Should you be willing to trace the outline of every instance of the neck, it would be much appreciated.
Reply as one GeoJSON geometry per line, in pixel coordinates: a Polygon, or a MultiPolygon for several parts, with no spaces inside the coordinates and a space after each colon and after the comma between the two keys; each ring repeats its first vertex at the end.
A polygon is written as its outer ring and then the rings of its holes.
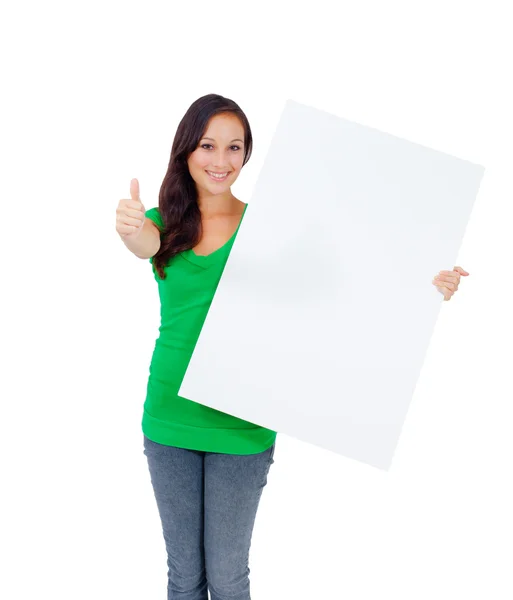
{"type": "Polygon", "coordinates": [[[229,188],[225,193],[219,194],[211,194],[205,190],[198,190],[198,205],[203,218],[207,218],[219,216],[225,214],[232,214],[241,202],[232,194],[229,188]]]}

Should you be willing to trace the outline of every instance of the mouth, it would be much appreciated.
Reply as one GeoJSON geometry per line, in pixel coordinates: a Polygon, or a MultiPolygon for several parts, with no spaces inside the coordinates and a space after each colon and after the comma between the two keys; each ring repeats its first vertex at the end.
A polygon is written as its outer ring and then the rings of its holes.
{"type": "Polygon", "coordinates": [[[222,173],[218,173],[206,170],[205,172],[208,174],[210,179],[217,182],[221,182],[226,180],[231,172],[231,171],[226,172],[222,173]]]}

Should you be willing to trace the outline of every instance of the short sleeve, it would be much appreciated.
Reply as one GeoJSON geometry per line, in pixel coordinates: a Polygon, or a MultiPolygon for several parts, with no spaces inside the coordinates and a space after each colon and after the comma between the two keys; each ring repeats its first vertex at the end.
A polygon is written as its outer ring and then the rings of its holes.
{"type": "MultiPolygon", "coordinates": [[[[148,209],[145,213],[145,217],[149,219],[157,225],[161,234],[164,226],[162,220],[158,207],[148,209]]],[[[153,266],[153,257],[150,257],[149,261],[153,266]]],[[[154,267],[151,268],[155,271],[154,267]]]]}
{"type": "Polygon", "coordinates": [[[153,221],[157,226],[161,232],[164,226],[158,207],[148,209],[145,213],[145,217],[153,221]]]}

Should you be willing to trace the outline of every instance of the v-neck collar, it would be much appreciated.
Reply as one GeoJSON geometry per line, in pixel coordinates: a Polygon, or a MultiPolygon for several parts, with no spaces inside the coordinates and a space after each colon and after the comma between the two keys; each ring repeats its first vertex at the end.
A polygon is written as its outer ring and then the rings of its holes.
{"type": "Polygon", "coordinates": [[[232,245],[238,232],[246,211],[248,204],[246,204],[244,208],[243,213],[236,230],[227,242],[214,251],[207,255],[197,255],[192,248],[181,253],[182,257],[194,264],[203,268],[207,268],[218,261],[232,245]]]}

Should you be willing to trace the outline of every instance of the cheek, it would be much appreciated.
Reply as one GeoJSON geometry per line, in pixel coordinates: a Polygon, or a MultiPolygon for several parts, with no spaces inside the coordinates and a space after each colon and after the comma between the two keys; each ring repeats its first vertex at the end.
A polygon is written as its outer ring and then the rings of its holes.
{"type": "Polygon", "coordinates": [[[235,155],[234,156],[231,161],[231,164],[235,170],[239,170],[242,168],[244,156],[242,152],[240,152],[235,155]]]}
{"type": "Polygon", "coordinates": [[[194,170],[196,171],[205,169],[208,165],[208,156],[204,153],[194,152],[189,159],[189,166],[190,170],[194,170]]]}

